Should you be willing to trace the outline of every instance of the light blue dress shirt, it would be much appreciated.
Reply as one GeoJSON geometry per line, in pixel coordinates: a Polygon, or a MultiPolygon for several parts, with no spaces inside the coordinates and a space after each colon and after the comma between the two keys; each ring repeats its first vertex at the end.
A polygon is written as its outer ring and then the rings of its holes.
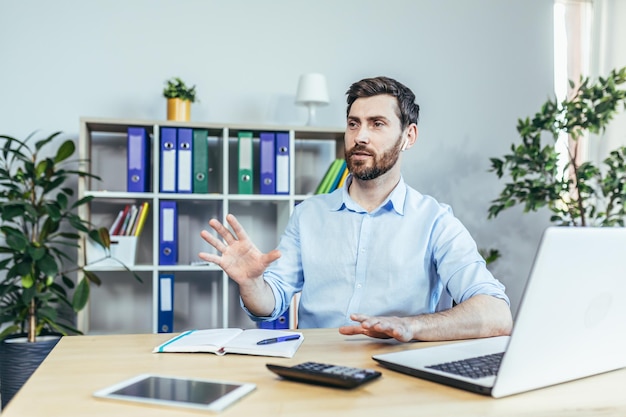
{"type": "Polygon", "coordinates": [[[258,317],[248,313],[253,320],[277,319],[288,307],[294,294],[301,291],[298,315],[298,328],[329,328],[355,323],[349,317],[351,313],[385,316],[410,316],[443,310],[452,307],[452,299],[459,303],[477,294],[488,294],[509,301],[502,284],[492,276],[468,231],[453,214],[450,207],[420,193],[408,186],[401,180],[387,199],[376,209],[369,213],[352,200],[347,191],[352,177],[348,177],[346,186],[329,194],[313,196],[297,205],[278,246],[282,256],[270,265],[263,276],[275,295],[276,305],[270,317],[258,317]]]}

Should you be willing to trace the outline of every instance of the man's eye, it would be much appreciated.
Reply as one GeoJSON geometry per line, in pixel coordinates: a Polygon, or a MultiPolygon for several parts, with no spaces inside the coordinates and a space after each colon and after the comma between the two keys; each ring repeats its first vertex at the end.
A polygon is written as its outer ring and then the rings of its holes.
{"type": "Polygon", "coordinates": [[[381,121],[375,121],[374,124],[374,126],[379,128],[384,126],[384,123],[381,121]]]}

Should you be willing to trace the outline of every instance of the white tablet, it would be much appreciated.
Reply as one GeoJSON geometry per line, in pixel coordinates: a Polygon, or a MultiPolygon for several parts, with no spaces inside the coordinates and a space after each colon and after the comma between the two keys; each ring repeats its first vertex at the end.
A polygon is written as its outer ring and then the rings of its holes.
{"type": "Polygon", "coordinates": [[[93,393],[95,397],[136,402],[147,404],[183,407],[218,412],[224,409],[256,388],[255,384],[247,383],[178,377],[149,374],[143,374],[93,393]]]}

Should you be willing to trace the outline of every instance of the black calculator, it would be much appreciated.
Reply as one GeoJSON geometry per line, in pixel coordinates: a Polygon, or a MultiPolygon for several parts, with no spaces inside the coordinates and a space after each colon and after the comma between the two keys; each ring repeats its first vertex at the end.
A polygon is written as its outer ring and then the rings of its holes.
{"type": "Polygon", "coordinates": [[[265,364],[269,370],[286,379],[315,384],[344,388],[354,388],[362,384],[382,376],[380,372],[371,369],[367,369],[342,366],[313,362],[306,362],[290,367],[283,366],[272,364],[265,364]]]}

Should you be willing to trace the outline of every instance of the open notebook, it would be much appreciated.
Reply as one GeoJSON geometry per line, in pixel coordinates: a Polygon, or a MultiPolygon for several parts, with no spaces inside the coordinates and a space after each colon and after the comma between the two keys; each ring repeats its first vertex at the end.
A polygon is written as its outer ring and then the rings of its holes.
{"type": "Polygon", "coordinates": [[[550,227],[543,234],[524,293],[511,336],[480,339],[400,352],[376,355],[372,358],[391,369],[422,378],[495,397],[501,397],[626,367],[626,303],[623,299],[626,289],[626,228],[550,227]],[[493,371],[479,369],[488,366],[495,361],[493,371]],[[461,376],[465,369],[469,369],[471,375],[461,376]],[[466,365],[469,358],[473,360],[474,364],[466,365]]]}
{"type": "Polygon", "coordinates": [[[293,357],[305,338],[301,332],[282,330],[262,329],[220,328],[218,329],[190,330],[177,335],[153,349],[153,353],[213,353],[220,355],[230,353],[265,356],[285,357],[289,358],[293,357]]]}

